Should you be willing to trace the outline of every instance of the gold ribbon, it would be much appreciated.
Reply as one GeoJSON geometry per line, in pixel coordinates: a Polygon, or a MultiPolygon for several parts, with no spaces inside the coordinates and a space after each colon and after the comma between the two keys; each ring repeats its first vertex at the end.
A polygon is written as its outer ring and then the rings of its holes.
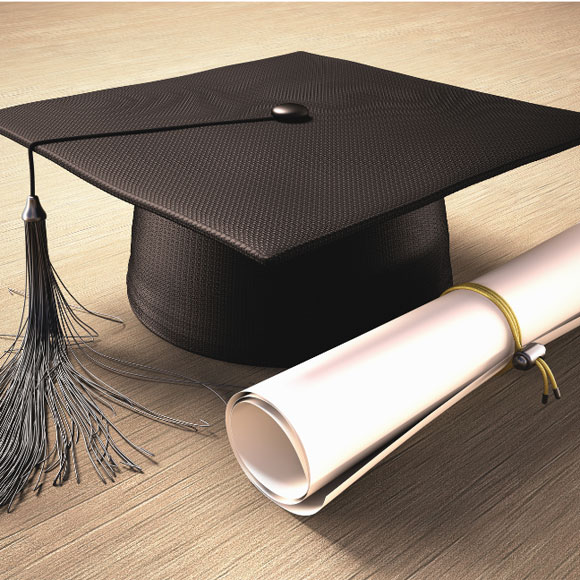
{"type": "MultiPolygon", "coordinates": [[[[443,292],[442,296],[456,290],[468,290],[476,293],[486,298],[494,304],[502,313],[506,319],[511,330],[515,346],[515,355],[525,351],[522,341],[521,327],[513,310],[506,300],[495,291],[483,285],[476,283],[466,283],[451,287],[443,292]]],[[[548,402],[549,391],[551,385],[555,398],[560,399],[561,395],[555,378],[550,368],[543,358],[539,357],[534,361],[542,376],[544,385],[542,399],[543,404],[548,402]]],[[[511,360],[501,372],[505,372],[513,368],[513,364],[511,360]]]]}

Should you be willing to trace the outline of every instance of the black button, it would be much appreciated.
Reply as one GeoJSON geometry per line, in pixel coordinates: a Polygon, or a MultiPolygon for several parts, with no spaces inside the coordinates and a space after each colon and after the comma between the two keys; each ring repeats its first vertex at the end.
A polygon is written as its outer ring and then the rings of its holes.
{"type": "Polygon", "coordinates": [[[308,108],[303,105],[294,103],[285,103],[273,107],[271,113],[274,118],[283,122],[298,122],[307,120],[309,117],[309,113],[308,108]]]}

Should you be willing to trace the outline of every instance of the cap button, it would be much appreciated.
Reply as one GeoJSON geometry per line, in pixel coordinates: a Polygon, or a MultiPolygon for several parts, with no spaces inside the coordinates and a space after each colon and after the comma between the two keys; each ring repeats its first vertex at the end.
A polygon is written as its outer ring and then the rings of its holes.
{"type": "Polygon", "coordinates": [[[309,118],[309,111],[307,107],[301,104],[291,103],[285,103],[274,106],[271,111],[272,116],[276,119],[282,122],[295,122],[304,121],[309,118]]]}

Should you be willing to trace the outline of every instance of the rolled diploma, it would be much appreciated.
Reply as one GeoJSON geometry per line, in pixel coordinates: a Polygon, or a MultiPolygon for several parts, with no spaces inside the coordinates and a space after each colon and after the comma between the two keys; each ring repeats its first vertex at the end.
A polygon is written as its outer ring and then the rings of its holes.
{"type": "MultiPolygon", "coordinates": [[[[243,470],[258,489],[282,507],[295,514],[310,515],[318,511],[421,428],[505,366],[514,353],[514,341],[507,322],[495,305],[485,298],[471,291],[457,290],[241,392],[231,397],[226,410],[226,426],[231,446],[243,470]]],[[[493,289],[505,298],[515,312],[522,330],[523,343],[538,342],[545,344],[579,325],[580,301],[580,228],[579,224],[504,265],[480,277],[475,281],[493,289]]]]}

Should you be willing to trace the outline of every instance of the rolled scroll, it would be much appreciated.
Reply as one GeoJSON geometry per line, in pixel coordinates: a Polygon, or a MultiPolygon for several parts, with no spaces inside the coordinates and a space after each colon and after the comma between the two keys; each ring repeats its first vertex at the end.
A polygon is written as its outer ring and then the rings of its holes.
{"type": "MultiPolygon", "coordinates": [[[[310,515],[318,511],[420,429],[507,364],[513,355],[514,341],[506,319],[494,304],[484,297],[466,290],[456,290],[377,328],[262,382],[233,396],[226,407],[226,423],[229,440],[240,465],[255,486],[278,505],[295,514],[310,515]]],[[[522,330],[523,345],[538,341],[544,345],[580,324],[580,224],[475,280],[505,297],[517,316],[522,330]]]]}

